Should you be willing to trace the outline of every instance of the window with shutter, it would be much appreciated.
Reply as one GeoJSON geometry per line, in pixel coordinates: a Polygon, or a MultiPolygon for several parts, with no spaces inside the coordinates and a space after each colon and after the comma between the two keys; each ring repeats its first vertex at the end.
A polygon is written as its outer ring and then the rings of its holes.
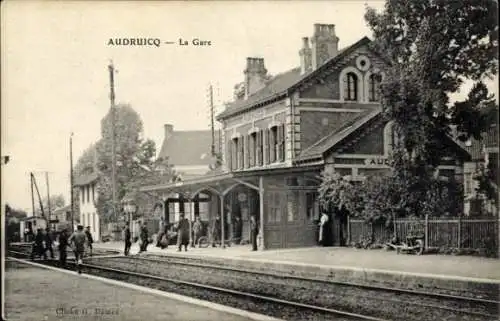
{"type": "Polygon", "coordinates": [[[278,127],[278,149],[277,156],[278,154],[277,160],[281,162],[283,162],[285,158],[285,137],[284,128],[285,128],[284,124],[283,124],[278,127]]]}
{"type": "Polygon", "coordinates": [[[272,127],[270,131],[270,163],[274,163],[276,161],[277,143],[277,127],[275,126],[276,127],[272,127]]]}
{"type": "Polygon", "coordinates": [[[262,130],[257,133],[257,162],[256,162],[258,166],[262,166],[263,164],[263,132],[262,130]]]}
{"type": "Polygon", "coordinates": [[[270,131],[269,129],[265,129],[264,149],[264,162],[265,164],[269,164],[270,162],[270,131]]]}
{"type": "Polygon", "coordinates": [[[285,141],[286,137],[285,128],[285,124],[281,125],[281,159],[280,159],[282,162],[285,161],[285,152],[286,148],[285,141]]]}
{"type": "Polygon", "coordinates": [[[232,141],[229,141],[228,145],[227,143],[226,157],[227,165],[228,169],[233,170],[234,168],[232,167],[233,163],[233,157],[232,150],[233,150],[231,147],[232,141]]]}
{"type": "Polygon", "coordinates": [[[239,141],[238,160],[238,168],[241,169],[244,167],[244,156],[245,140],[245,136],[241,136],[243,137],[240,137],[239,141]]]}
{"type": "Polygon", "coordinates": [[[244,135],[244,142],[243,159],[244,157],[243,166],[241,167],[248,168],[249,162],[249,138],[247,134],[245,137],[244,135]]]}
{"type": "Polygon", "coordinates": [[[256,133],[253,133],[249,135],[249,143],[250,141],[249,148],[249,167],[251,167],[255,166],[256,162],[256,133]]]}
{"type": "Polygon", "coordinates": [[[231,155],[232,169],[235,170],[238,168],[238,162],[237,157],[238,151],[238,147],[235,141],[233,140],[232,139],[231,151],[231,155]]]}

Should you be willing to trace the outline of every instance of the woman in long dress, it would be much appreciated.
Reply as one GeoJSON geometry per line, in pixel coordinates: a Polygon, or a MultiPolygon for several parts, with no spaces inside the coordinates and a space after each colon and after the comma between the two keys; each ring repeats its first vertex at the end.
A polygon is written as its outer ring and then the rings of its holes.
{"type": "Polygon", "coordinates": [[[184,246],[185,251],[187,251],[187,245],[188,247],[190,237],[189,236],[190,225],[188,219],[185,218],[183,213],[180,214],[180,219],[177,227],[178,235],[178,249],[179,253],[181,251],[181,247],[184,246]]]}
{"type": "Polygon", "coordinates": [[[326,234],[326,225],[329,219],[327,214],[323,212],[319,223],[319,243],[324,246],[326,244],[325,240],[326,234]]]}

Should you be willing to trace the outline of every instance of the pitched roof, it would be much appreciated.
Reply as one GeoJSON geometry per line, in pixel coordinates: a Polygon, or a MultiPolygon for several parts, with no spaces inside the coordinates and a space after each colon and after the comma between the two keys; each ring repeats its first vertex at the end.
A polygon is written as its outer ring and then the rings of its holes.
{"type": "Polygon", "coordinates": [[[381,113],[382,110],[380,106],[374,105],[369,105],[370,107],[366,109],[367,105],[360,105],[359,108],[365,109],[356,117],[342,126],[337,130],[322,138],[311,146],[301,152],[297,158],[298,162],[320,157],[327,151],[343,140],[370,120],[374,118],[381,113]]]}
{"type": "Polygon", "coordinates": [[[465,148],[471,155],[473,161],[476,161],[484,159],[483,148],[493,148],[498,147],[499,136],[498,126],[491,126],[487,131],[482,134],[482,140],[477,140],[471,137],[471,143],[469,147],[463,143],[460,144],[463,146],[465,146],[465,148]]]}
{"type": "Polygon", "coordinates": [[[99,177],[97,173],[94,172],[94,173],[89,174],[80,176],[75,179],[74,186],[80,186],[87,185],[95,181],[97,181],[99,177]]]}
{"type": "Polygon", "coordinates": [[[56,214],[62,212],[66,212],[71,210],[71,205],[68,205],[61,207],[54,210],[53,209],[53,214],[56,214]]]}
{"type": "MultiPolygon", "coordinates": [[[[210,165],[212,162],[211,154],[212,134],[210,130],[197,130],[195,131],[173,131],[172,134],[164,139],[159,155],[162,158],[168,158],[168,163],[175,166],[188,165],[210,165]]],[[[215,131],[215,146],[216,152],[220,152],[219,139],[219,132],[215,131]]]]}
{"type": "Polygon", "coordinates": [[[286,96],[288,92],[304,82],[310,79],[329,66],[339,61],[352,52],[361,46],[369,43],[371,40],[365,37],[350,46],[340,50],[336,56],[331,58],[315,70],[301,75],[299,66],[283,73],[279,74],[268,81],[264,87],[244,100],[237,100],[229,104],[227,108],[215,118],[219,120],[252,108],[257,106],[258,104],[267,102],[273,99],[286,96]]]}

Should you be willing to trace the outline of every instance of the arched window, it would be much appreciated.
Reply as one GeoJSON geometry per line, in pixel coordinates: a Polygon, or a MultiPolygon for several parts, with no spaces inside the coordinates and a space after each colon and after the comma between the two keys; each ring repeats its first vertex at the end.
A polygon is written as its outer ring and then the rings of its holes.
{"type": "Polygon", "coordinates": [[[369,77],[369,85],[368,83],[369,89],[369,101],[379,101],[380,96],[379,91],[380,85],[382,78],[380,74],[371,74],[369,77]]]}
{"type": "Polygon", "coordinates": [[[358,87],[358,78],[356,74],[352,72],[350,72],[346,74],[344,81],[344,100],[351,101],[357,101],[358,99],[357,95],[358,87]]]}

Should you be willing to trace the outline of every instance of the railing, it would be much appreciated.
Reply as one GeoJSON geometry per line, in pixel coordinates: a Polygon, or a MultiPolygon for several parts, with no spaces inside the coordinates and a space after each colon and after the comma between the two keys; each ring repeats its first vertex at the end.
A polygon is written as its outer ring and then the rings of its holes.
{"type": "Polygon", "coordinates": [[[409,235],[421,235],[425,238],[424,242],[426,248],[439,248],[443,247],[450,248],[478,249],[487,247],[486,243],[491,242],[496,243],[498,239],[499,220],[495,218],[476,219],[462,218],[431,218],[427,217],[421,220],[403,219],[397,220],[389,225],[368,223],[362,220],[350,219],[348,225],[348,243],[361,242],[366,239],[371,238],[372,242],[376,244],[383,244],[390,241],[395,233],[393,231],[396,227],[396,234],[400,240],[404,240],[409,235]]]}

